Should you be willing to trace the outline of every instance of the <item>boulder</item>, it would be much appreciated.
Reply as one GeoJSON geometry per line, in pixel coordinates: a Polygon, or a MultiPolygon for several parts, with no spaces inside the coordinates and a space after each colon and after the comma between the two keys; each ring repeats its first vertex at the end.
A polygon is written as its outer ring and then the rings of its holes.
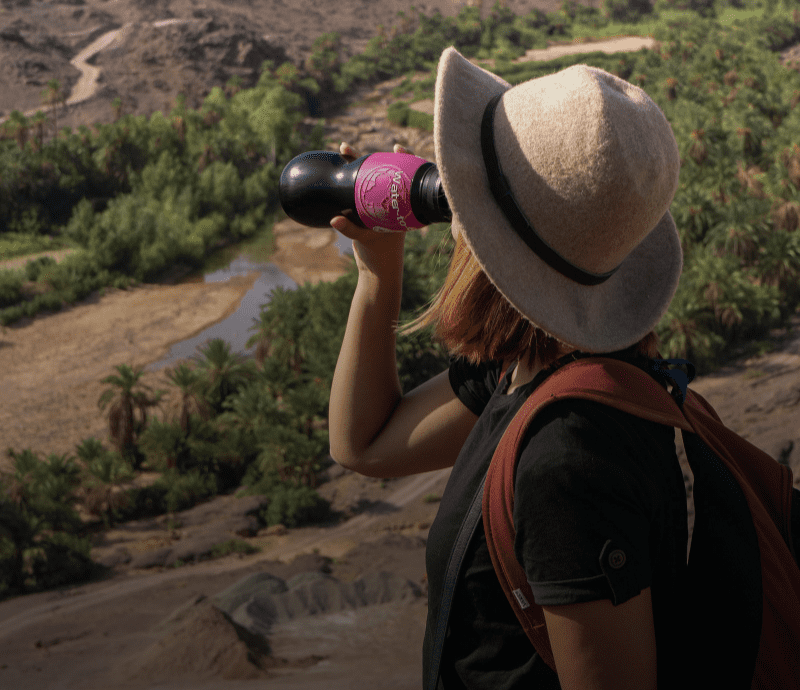
{"type": "Polygon", "coordinates": [[[183,681],[188,678],[193,679],[217,677],[227,680],[248,680],[266,677],[265,669],[272,665],[269,647],[265,640],[257,638],[230,621],[224,613],[199,598],[182,607],[179,615],[173,615],[156,628],[163,633],[157,640],[124,669],[123,673],[128,679],[155,685],[167,681],[183,681]]]}
{"type": "Polygon", "coordinates": [[[141,569],[155,567],[165,567],[172,551],[171,547],[164,547],[155,550],[142,552],[132,557],[129,563],[130,568],[141,569]]]}
{"type": "Polygon", "coordinates": [[[228,615],[231,620],[256,635],[268,635],[274,626],[297,618],[342,612],[385,603],[414,600],[424,595],[419,587],[410,581],[388,572],[369,572],[351,582],[341,582],[335,578],[317,571],[298,574],[282,585],[280,579],[270,577],[258,578],[251,576],[212,598],[212,603],[228,615]]]}
{"type": "Polygon", "coordinates": [[[285,581],[268,573],[255,573],[250,575],[212,597],[212,601],[221,611],[232,612],[252,598],[254,592],[265,594],[279,594],[287,591],[287,586],[285,581]]]}

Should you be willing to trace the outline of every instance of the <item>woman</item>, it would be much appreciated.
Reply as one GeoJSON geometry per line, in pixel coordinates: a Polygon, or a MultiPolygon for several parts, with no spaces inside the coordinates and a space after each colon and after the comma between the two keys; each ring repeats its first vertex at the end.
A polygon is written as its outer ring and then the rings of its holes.
{"type": "MultiPolygon", "coordinates": [[[[560,365],[595,352],[641,364],[658,355],[654,328],[672,300],[682,267],[682,252],[669,205],[677,187],[680,163],[676,142],[663,113],[642,90],[601,70],[580,65],[514,86],[469,62],[452,47],[441,56],[436,85],[434,119],[436,161],[452,212],[456,248],[444,287],[426,312],[404,332],[431,324],[452,355],[449,369],[404,395],[400,388],[395,358],[396,326],[400,306],[404,235],[370,233],[338,215],[330,224],[352,239],[359,275],[330,398],[331,456],[345,467],[374,478],[398,476],[454,467],[426,545],[430,603],[423,659],[428,674],[447,561],[458,529],[505,429],[533,389],[560,365]]],[[[536,653],[519,624],[494,573],[480,521],[467,550],[453,596],[438,681],[439,688],[539,688],[638,690],[672,687],[678,653],[681,589],[687,539],[684,485],[674,446],[674,430],[589,401],[565,400],[551,405],[533,422],[523,444],[515,482],[515,552],[543,609],[557,669],[554,673],[536,653]]],[[[341,153],[353,159],[358,154],[343,143],[341,153]]]]}

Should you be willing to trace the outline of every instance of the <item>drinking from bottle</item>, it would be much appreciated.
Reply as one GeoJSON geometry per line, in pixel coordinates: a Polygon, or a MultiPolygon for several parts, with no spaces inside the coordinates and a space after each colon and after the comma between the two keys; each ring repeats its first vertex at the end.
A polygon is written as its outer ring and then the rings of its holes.
{"type": "Polygon", "coordinates": [[[287,164],[280,177],[279,196],[282,207],[288,216],[299,223],[312,227],[329,227],[330,219],[338,215],[348,217],[354,224],[380,232],[402,232],[434,223],[451,221],[451,214],[436,167],[433,163],[414,155],[405,153],[381,153],[367,154],[349,163],[338,153],[330,151],[311,151],[299,155],[287,164]]]}

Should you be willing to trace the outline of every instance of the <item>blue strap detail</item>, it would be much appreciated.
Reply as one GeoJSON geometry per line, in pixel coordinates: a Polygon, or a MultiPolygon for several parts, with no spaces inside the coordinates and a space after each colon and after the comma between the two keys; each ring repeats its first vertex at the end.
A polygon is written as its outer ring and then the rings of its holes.
{"type": "Polygon", "coordinates": [[[686,397],[688,385],[695,378],[696,370],[694,365],[686,359],[673,359],[665,360],[661,359],[651,360],[649,367],[652,374],[660,378],[669,382],[672,386],[671,394],[681,408],[686,397]],[[667,365],[686,366],[686,373],[681,369],[669,369],[667,365]]]}

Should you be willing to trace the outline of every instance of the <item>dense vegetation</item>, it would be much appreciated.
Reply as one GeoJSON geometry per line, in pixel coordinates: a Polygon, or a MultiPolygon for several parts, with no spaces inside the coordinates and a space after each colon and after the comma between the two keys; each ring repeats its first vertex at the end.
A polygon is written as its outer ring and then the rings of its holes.
{"type": "MultiPolygon", "coordinates": [[[[266,64],[256,87],[244,90],[235,82],[213,90],[199,110],[190,110],[180,99],[170,114],[155,113],[149,118],[126,115],[109,124],[55,132],[45,116],[27,119],[16,112],[0,132],[0,249],[6,257],[64,245],[78,250],[61,262],[34,260],[19,271],[0,271],[0,321],[3,325],[80,300],[100,288],[160,280],[178,265],[197,267],[220,246],[268,232],[277,213],[276,183],[283,166],[300,151],[326,147],[319,130],[301,127],[304,115],[318,116],[326,103],[342,100],[355,82],[372,82],[435,66],[442,49],[452,44],[469,57],[497,59],[495,71],[513,84],[580,62],[597,65],[642,86],[664,110],[678,138],[683,163],[680,186],[672,208],[683,241],[685,268],[675,300],[658,327],[664,356],[691,358],[701,371],[710,369],[743,342],[784,323],[800,301],[800,146],[800,74],[778,63],[777,51],[800,41],[800,13],[790,4],[688,0],[682,3],[607,0],[601,11],[566,3],[559,12],[515,16],[498,4],[482,22],[477,8],[465,8],[455,19],[398,14],[398,24],[372,41],[363,54],[343,61],[337,34],[321,36],[305,66],[266,64]],[[653,31],[661,49],[621,55],[585,54],[545,63],[511,63],[529,48],[545,46],[547,39],[640,32],[653,31]]],[[[124,364],[109,372],[99,409],[108,415],[111,449],[96,439],[85,439],[73,453],[42,458],[32,449],[7,451],[15,469],[0,477],[0,597],[81,580],[98,572],[90,557],[90,523],[78,510],[104,524],[186,508],[216,493],[238,489],[270,497],[260,517],[264,525],[336,518],[315,491],[318,471],[329,461],[326,420],[330,384],[356,279],[354,270],[336,282],[277,292],[264,308],[251,343],[258,343],[256,362],[235,356],[224,341],[211,341],[192,362],[169,371],[164,385],[181,391],[178,410],[160,410],[162,393],[142,387],[139,372],[124,364]],[[156,484],[136,489],[129,480],[142,468],[163,472],[156,484]]],[[[447,226],[433,226],[428,234],[408,235],[402,319],[423,305],[443,279],[452,245],[447,226]]],[[[444,368],[447,354],[424,333],[398,342],[401,378],[405,391],[444,368]]],[[[407,109],[410,101],[432,96],[435,72],[425,81],[400,85],[390,118],[429,128],[430,118],[407,109]]]]}
{"type": "MultiPolygon", "coordinates": [[[[800,146],[797,142],[800,129],[800,74],[781,65],[775,52],[800,41],[800,12],[791,19],[760,16],[725,27],[713,19],[682,15],[656,28],[655,37],[660,43],[660,51],[645,50],[619,55],[596,53],[574,55],[543,63],[498,63],[493,70],[513,85],[581,62],[596,65],[644,88],[664,111],[678,140],[682,161],[680,185],[671,208],[682,239],[684,270],[677,295],[657,329],[665,356],[690,358],[705,372],[722,361],[736,344],[778,325],[797,309],[800,294],[800,146]]],[[[413,91],[410,101],[433,97],[434,75],[428,81],[404,82],[394,91],[398,96],[413,91]]],[[[400,100],[390,109],[390,118],[403,123],[410,112],[417,123],[432,129],[432,117],[411,110],[400,100]]],[[[594,16],[584,7],[573,20],[594,16]]]]}

